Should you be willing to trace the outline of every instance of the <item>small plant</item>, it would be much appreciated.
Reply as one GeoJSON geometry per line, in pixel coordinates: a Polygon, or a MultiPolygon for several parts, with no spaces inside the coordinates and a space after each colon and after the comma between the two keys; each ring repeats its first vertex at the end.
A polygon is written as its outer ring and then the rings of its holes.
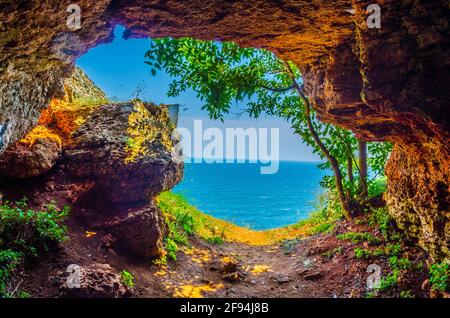
{"type": "Polygon", "coordinates": [[[335,236],[340,240],[345,240],[350,241],[356,244],[362,242],[368,242],[374,244],[378,243],[381,241],[380,240],[369,233],[348,232],[346,233],[335,236]]]}
{"type": "Polygon", "coordinates": [[[414,294],[411,292],[413,291],[407,290],[406,291],[404,290],[400,292],[400,298],[415,298],[414,294]]]}
{"type": "Polygon", "coordinates": [[[134,286],[134,279],[133,275],[129,272],[125,270],[124,270],[120,273],[121,277],[121,280],[124,285],[130,288],[133,288],[134,286]]]}
{"type": "Polygon", "coordinates": [[[394,256],[398,256],[402,253],[402,249],[401,244],[397,243],[396,244],[388,243],[386,247],[386,255],[394,256]]]}
{"type": "Polygon", "coordinates": [[[62,224],[62,220],[69,214],[69,208],[66,207],[60,210],[56,207],[54,203],[48,204],[43,211],[35,211],[28,208],[26,198],[13,204],[7,203],[0,206],[0,238],[5,246],[15,251],[21,252],[26,256],[37,256],[38,252],[43,251],[48,251],[50,248],[67,239],[66,232],[66,227],[62,224]]]}
{"type": "Polygon", "coordinates": [[[172,261],[176,261],[177,260],[177,256],[176,254],[178,250],[178,246],[177,244],[172,238],[168,237],[167,237],[165,241],[166,241],[165,250],[166,248],[167,255],[172,261]]]}
{"type": "Polygon", "coordinates": [[[381,256],[384,256],[386,252],[385,251],[384,249],[380,248],[374,249],[376,250],[371,250],[357,247],[357,248],[354,249],[355,257],[359,259],[368,259],[381,256]]]}
{"type": "Polygon", "coordinates": [[[429,279],[433,290],[443,292],[448,292],[450,288],[450,263],[440,262],[442,263],[437,263],[433,264],[429,267],[429,271],[430,277],[429,279]]]}
{"type": "Polygon", "coordinates": [[[383,208],[374,209],[369,217],[369,225],[373,226],[378,225],[380,229],[382,234],[385,239],[392,238],[392,236],[395,236],[395,231],[394,222],[392,218],[389,214],[387,208],[383,207],[383,208]]]}
{"type": "Polygon", "coordinates": [[[168,255],[164,254],[162,255],[158,258],[153,260],[152,263],[153,265],[160,266],[166,266],[167,264],[167,256],[168,255]]]}
{"type": "Polygon", "coordinates": [[[207,238],[206,241],[212,244],[219,245],[223,244],[224,242],[224,241],[221,237],[217,236],[214,236],[207,238]]]}
{"type": "Polygon", "coordinates": [[[394,269],[389,275],[381,279],[379,288],[377,289],[381,291],[390,289],[396,286],[397,286],[399,275],[400,277],[400,272],[398,269],[394,269]]]}
{"type": "Polygon", "coordinates": [[[341,246],[331,249],[321,254],[324,257],[328,259],[331,259],[334,255],[341,254],[342,254],[342,250],[343,250],[341,246]]]}
{"type": "Polygon", "coordinates": [[[376,293],[372,291],[371,292],[367,292],[364,296],[364,298],[374,298],[376,297],[376,293]]]}
{"type": "Polygon", "coordinates": [[[7,284],[10,277],[13,272],[20,263],[23,256],[19,253],[8,249],[6,250],[1,250],[0,253],[0,296],[7,296],[8,288],[7,284]]]}
{"type": "Polygon", "coordinates": [[[398,258],[398,256],[394,255],[389,258],[389,263],[392,268],[396,268],[404,270],[407,270],[412,268],[413,264],[411,261],[406,258],[398,258]]]}
{"type": "Polygon", "coordinates": [[[291,240],[286,240],[282,242],[282,248],[284,253],[287,254],[291,254],[297,250],[297,247],[300,240],[298,239],[293,239],[291,240]]]}

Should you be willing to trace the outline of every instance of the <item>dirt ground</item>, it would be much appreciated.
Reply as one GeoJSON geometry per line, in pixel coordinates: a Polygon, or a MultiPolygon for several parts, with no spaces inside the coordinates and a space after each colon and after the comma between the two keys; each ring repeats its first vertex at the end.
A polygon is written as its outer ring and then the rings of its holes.
{"type": "MultiPolygon", "coordinates": [[[[210,244],[196,237],[191,238],[190,245],[178,253],[176,262],[170,262],[166,265],[154,265],[151,260],[143,262],[123,253],[105,246],[108,236],[99,231],[89,234],[89,229],[84,228],[74,220],[69,220],[69,241],[64,244],[61,251],[41,258],[42,262],[38,264],[28,264],[29,269],[20,275],[22,280],[21,289],[25,290],[35,297],[64,297],[60,290],[60,273],[65,271],[69,264],[77,264],[83,267],[93,263],[109,264],[118,272],[126,270],[133,274],[135,285],[132,297],[224,297],[228,298],[249,297],[323,297],[330,298],[353,297],[363,297],[367,294],[366,281],[370,274],[366,271],[370,264],[374,263],[380,266],[384,275],[389,274],[388,260],[381,258],[373,260],[357,259],[354,254],[354,243],[336,239],[336,233],[350,231],[371,231],[368,227],[342,222],[336,227],[334,234],[320,234],[305,239],[293,240],[266,246],[251,246],[246,244],[225,242],[219,245],[210,244]]],[[[406,275],[402,288],[412,290],[415,296],[426,297],[427,293],[421,290],[421,284],[426,277],[424,273],[418,272],[413,275],[406,275]]],[[[385,297],[395,297],[395,290],[378,296],[385,297]]]]}

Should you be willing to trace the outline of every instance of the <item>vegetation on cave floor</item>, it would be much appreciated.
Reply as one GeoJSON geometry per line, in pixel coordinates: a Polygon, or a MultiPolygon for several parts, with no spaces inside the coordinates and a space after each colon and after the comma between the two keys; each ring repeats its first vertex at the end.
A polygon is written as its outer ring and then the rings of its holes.
{"type": "MultiPolygon", "coordinates": [[[[279,297],[281,292],[286,297],[350,297],[427,297],[429,292],[421,290],[423,281],[428,278],[434,295],[442,295],[448,291],[449,270],[446,262],[428,266],[424,253],[417,248],[407,245],[397,231],[385,208],[375,209],[368,214],[350,221],[334,216],[328,218],[316,216],[295,226],[265,232],[246,229],[204,214],[188,204],[183,198],[167,191],[159,196],[158,202],[168,222],[170,232],[168,236],[177,246],[173,251],[176,260],[170,257],[163,263],[136,265],[123,256],[107,257],[108,262],[120,272],[123,283],[134,288],[138,296],[146,296],[149,290],[162,290],[151,296],[176,297],[279,297]],[[378,289],[368,292],[366,288],[367,268],[371,263],[380,266],[383,278],[378,289]],[[303,286],[300,290],[294,286],[303,286]]],[[[28,285],[24,284],[12,295],[10,294],[21,280],[15,275],[24,268],[33,268],[33,261],[52,252],[59,242],[66,239],[66,229],[61,223],[67,212],[51,205],[45,210],[38,212],[28,208],[24,202],[5,204],[1,206],[0,237],[2,241],[0,256],[0,267],[6,292],[2,296],[25,297],[28,285]],[[24,225],[35,230],[28,233],[24,242],[16,242],[9,237],[13,233],[23,233],[24,225]]],[[[87,237],[84,232],[69,227],[69,237],[80,240],[72,231],[80,232],[82,237],[73,255],[91,255],[102,258],[97,248],[100,233],[87,237]]],[[[35,296],[35,290],[31,289],[31,296],[35,296]]],[[[72,248],[69,240],[66,248],[72,248]]],[[[166,239],[166,250],[170,246],[166,239]]]]}
{"type": "Polygon", "coordinates": [[[16,279],[15,274],[23,269],[27,266],[32,266],[38,259],[55,250],[61,242],[67,240],[67,229],[63,222],[69,212],[69,208],[58,209],[54,203],[47,204],[45,208],[40,211],[36,211],[28,207],[27,200],[25,199],[12,203],[6,202],[0,206],[0,298],[5,297],[17,297],[21,298],[30,296],[27,292],[20,289],[21,280],[16,279]]]}
{"type": "Polygon", "coordinates": [[[242,243],[257,246],[275,244],[287,240],[304,237],[314,234],[328,231],[332,229],[333,225],[333,221],[340,217],[337,215],[328,215],[325,209],[319,212],[312,214],[310,218],[293,225],[275,229],[262,231],[258,231],[236,225],[232,223],[205,214],[189,204],[182,196],[171,192],[164,192],[158,196],[157,202],[164,214],[169,225],[169,246],[173,245],[172,241],[181,245],[185,245],[187,241],[188,235],[196,234],[207,241],[214,244],[219,244],[224,241],[242,243]]]}
{"type": "MultiPolygon", "coordinates": [[[[164,277],[172,277],[168,286],[173,289],[175,294],[189,296],[201,294],[206,285],[190,281],[178,284],[174,283],[177,273],[169,268],[181,261],[184,265],[187,258],[191,264],[206,267],[215,259],[219,258],[223,266],[229,262],[240,264],[242,272],[237,271],[231,274],[239,278],[242,273],[251,277],[256,273],[262,273],[269,278],[275,275],[292,275],[292,268],[287,270],[293,263],[308,262],[313,258],[314,270],[324,276],[334,264],[339,264],[344,268],[359,268],[355,275],[366,277],[366,269],[371,263],[380,266],[382,278],[377,288],[371,291],[365,289],[365,279],[357,284],[352,293],[344,295],[354,297],[427,297],[426,291],[422,290],[422,285],[428,276],[434,294],[448,292],[449,273],[447,263],[443,262],[428,266],[425,254],[418,248],[407,245],[397,230],[393,221],[384,208],[373,209],[366,215],[347,221],[336,215],[327,218],[325,214],[316,213],[312,218],[295,225],[268,231],[253,231],[206,215],[191,206],[181,196],[168,192],[159,195],[158,202],[169,224],[169,234],[166,240],[166,248],[170,261],[156,262],[162,268],[155,274],[164,277]],[[200,247],[191,241],[195,237],[200,237],[210,248],[200,247]],[[255,258],[259,261],[251,263],[255,258]]],[[[353,280],[349,272],[336,268],[335,278],[342,280],[353,280]]],[[[207,296],[220,294],[219,280],[205,290],[207,296]]],[[[323,283],[327,281],[327,277],[322,277],[316,284],[316,288],[324,288],[323,283]]]]}

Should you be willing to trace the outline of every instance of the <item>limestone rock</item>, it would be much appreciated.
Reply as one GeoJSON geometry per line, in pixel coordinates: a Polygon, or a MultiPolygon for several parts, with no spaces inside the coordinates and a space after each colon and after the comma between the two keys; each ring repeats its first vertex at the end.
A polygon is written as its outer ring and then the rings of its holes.
{"type": "Polygon", "coordinates": [[[390,213],[396,221],[398,226],[413,240],[415,240],[437,260],[441,259],[450,254],[450,177],[450,166],[447,164],[449,160],[442,151],[433,148],[421,149],[397,145],[394,150],[388,163],[386,172],[390,179],[386,199],[390,213]]]}
{"type": "Polygon", "coordinates": [[[182,179],[183,169],[183,163],[180,154],[176,152],[171,139],[172,128],[169,122],[167,108],[148,104],[134,103],[104,105],[98,108],[74,134],[74,144],[65,151],[65,170],[74,177],[87,179],[95,181],[102,198],[106,201],[112,203],[122,203],[145,202],[159,193],[170,189],[182,179]]]}
{"type": "Polygon", "coordinates": [[[57,140],[49,138],[40,138],[35,140],[31,147],[25,143],[17,142],[0,155],[0,175],[16,178],[26,178],[39,176],[49,171],[55,164],[61,152],[61,147],[57,140]]]}
{"type": "Polygon", "coordinates": [[[122,282],[120,273],[116,271],[108,264],[95,263],[90,265],[81,267],[75,266],[72,273],[64,273],[62,281],[64,282],[61,287],[63,294],[68,297],[85,298],[118,298],[131,295],[132,291],[125,285],[122,282]]]}
{"type": "Polygon", "coordinates": [[[123,216],[117,217],[110,221],[104,224],[104,228],[109,232],[114,235],[114,237],[119,238],[116,242],[119,246],[121,248],[127,252],[138,255],[145,258],[159,256],[162,251],[162,242],[165,232],[165,224],[160,210],[152,203],[140,209],[128,211],[123,216]]]}

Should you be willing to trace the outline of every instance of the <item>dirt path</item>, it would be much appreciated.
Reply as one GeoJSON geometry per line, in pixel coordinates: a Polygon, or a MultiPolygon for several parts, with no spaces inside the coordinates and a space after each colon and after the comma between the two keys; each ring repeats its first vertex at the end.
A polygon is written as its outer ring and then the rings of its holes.
{"type": "MultiPolygon", "coordinates": [[[[365,262],[358,262],[350,261],[351,266],[346,265],[346,257],[343,252],[333,255],[333,251],[337,251],[337,244],[331,236],[321,236],[299,241],[291,241],[288,245],[252,246],[234,243],[227,243],[218,246],[207,244],[199,240],[194,240],[192,247],[180,253],[177,262],[161,268],[151,270],[152,276],[151,283],[148,279],[148,270],[141,271],[137,268],[134,269],[138,280],[142,279],[142,286],[152,286],[157,283],[164,292],[159,296],[176,297],[338,297],[361,296],[365,292],[366,268],[365,262]]],[[[149,293],[146,287],[137,290],[137,297],[144,297],[151,296],[153,292],[149,293]]]]}
{"type": "MultiPolygon", "coordinates": [[[[24,286],[34,297],[56,297],[61,296],[58,284],[54,282],[56,276],[70,264],[85,266],[95,263],[109,264],[118,272],[126,270],[133,274],[135,283],[133,297],[224,297],[228,298],[251,297],[364,297],[366,293],[367,268],[369,264],[374,263],[380,266],[384,274],[389,273],[389,267],[386,259],[369,260],[356,258],[354,252],[355,244],[336,239],[336,234],[322,234],[307,238],[264,246],[255,246],[239,243],[226,243],[219,245],[210,244],[196,237],[191,238],[189,247],[185,247],[178,253],[176,262],[169,262],[164,266],[152,264],[150,260],[144,262],[133,259],[104,246],[105,233],[97,232],[87,238],[85,228],[70,226],[70,239],[60,253],[46,259],[46,262],[34,266],[32,271],[25,276],[24,286]]],[[[337,231],[357,230],[363,232],[369,230],[360,226],[342,224],[337,227],[337,231]]],[[[413,286],[419,287],[425,277],[417,277],[413,286]]]]}

